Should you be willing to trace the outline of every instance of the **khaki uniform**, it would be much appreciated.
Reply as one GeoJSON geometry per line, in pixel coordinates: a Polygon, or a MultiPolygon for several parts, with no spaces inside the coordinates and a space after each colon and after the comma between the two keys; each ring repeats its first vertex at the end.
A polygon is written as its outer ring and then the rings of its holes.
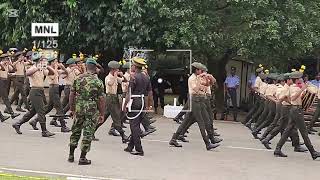
{"type": "Polygon", "coordinates": [[[96,130],[105,122],[110,115],[113,121],[110,131],[114,129],[116,129],[123,137],[124,133],[124,130],[122,129],[122,125],[120,117],[120,106],[119,99],[117,95],[118,82],[119,83],[121,83],[123,79],[116,76],[113,76],[110,72],[107,77],[106,75],[105,81],[106,95],[106,105],[105,118],[103,123],[99,123],[96,128],[96,130]]]}
{"type": "Polygon", "coordinates": [[[276,109],[276,104],[275,102],[271,100],[271,98],[275,98],[276,93],[278,86],[274,84],[269,84],[267,89],[266,90],[265,96],[267,97],[266,101],[268,101],[268,106],[266,107],[267,109],[267,113],[265,117],[263,116],[264,114],[261,115],[256,124],[256,128],[257,127],[253,132],[253,133],[257,133],[259,132],[264,128],[270,125],[275,117],[276,109]]]}
{"type": "Polygon", "coordinates": [[[263,82],[259,76],[257,76],[255,80],[254,87],[254,88],[258,91],[254,93],[255,103],[254,105],[249,112],[246,117],[244,121],[245,122],[241,122],[244,124],[248,123],[253,116],[259,109],[260,106],[262,106],[262,100],[259,94],[259,90],[261,85],[262,85],[263,82]]]}
{"type": "Polygon", "coordinates": [[[71,88],[75,80],[81,73],[77,68],[73,68],[67,67],[69,68],[66,68],[68,73],[64,80],[65,80],[65,84],[66,84],[64,88],[64,95],[65,95],[62,101],[63,113],[64,114],[68,112],[70,108],[69,103],[69,96],[71,88]]]}
{"type": "Polygon", "coordinates": [[[311,154],[315,152],[315,151],[310,140],[308,136],[308,132],[306,126],[303,115],[302,104],[302,100],[301,95],[295,100],[291,99],[298,93],[301,92],[300,88],[296,85],[294,84],[289,87],[289,95],[292,106],[290,110],[289,117],[289,122],[280,139],[277,145],[277,150],[281,149],[284,144],[289,136],[290,136],[295,126],[298,128],[306,146],[311,154]]]}
{"type": "Polygon", "coordinates": [[[12,114],[14,113],[11,107],[11,105],[8,96],[8,91],[7,91],[9,87],[8,88],[9,84],[9,71],[12,71],[13,69],[13,67],[11,65],[5,64],[2,62],[0,62],[4,67],[4,69],[0,70],[0,97],[2,98],[4,105],[5,103],[6,109],[10,114],[12,114]]]}
{"type": "Polygon", "coordinates": [[[171,139],[175,140],[187,130],[189,123],[194,121],[198,123],[199,128],[204,142],[207,147],[210,143],[208,136],[205,129],[209,129],[208,126],[209,119],[206,119],[210,117],[207,114],[207,108],[204,102],[206,101],[206,93],[208,89],[205,85],[201,85],[201,78],[193,74],[189,77],[188,82],[189,92],[190,98],[192,105],[191,112],[187,112],[185,119],[182,123],[178,128],[176,132],[171,139]]]}
{"type": "Polygon", "coordinates": [[[18,107],[22,108],[21,107],[22,103],[28,104],[27,99],[27,98],[24,86],[25,80],[25,67],[26,63],[22,61],[15,63],[15,70],[16,68],[15,77],[15,85],[16,87],[14,93],[11,98],[10,101],[11,104],[15,101],[19,99],[19,94],[21,94],[22,101],[19,102],[18,107]]]}
{"type": "MultiPolygon", "coordinates": [[[[29,76],[28,76],[31,88],[30,93],[31,108],[30,111],[25,114],[22,119],[18,121],[15,125],[19,126],[19,127],[26,122],[28,122],[36,113],[37,115],[37,119],[40,123],[42,132],[46,132],[47,131],[46,126],[45,107],[44,100],[45,96],[44,91],[44,77],[48,75],[48,70],[44,70],[40,69],[33,74],[29,76]]],[[[34,66],[33,66],[29,69],[32,69],[37,68],[35,64],[34,66]]]]}
{"type": "MultiPolygon", "coordinates": [[[[285,101],[284,100],[281,104],[282,109],[281,110],[281,116],[280,118],[273,129],[271,131],[266,137],[266,141],[269,141],[273,139],[277,134],[281,132],[283,135],[283,132],[285,128],[288,124],[289,120],[289,115],[291,107],[291,104],[285,101]]],[[[295,146],[299,146],[299,136],[296,127],[294,127],[291,132],[290,137],[290,138],[292,141],[292,146],[297,147],[295,146]]],[[[278,95],[278,99],[281,99],[285,97],[290,97],[289,91],[289,87],[286,83],[281,89],[278,95]]]]}

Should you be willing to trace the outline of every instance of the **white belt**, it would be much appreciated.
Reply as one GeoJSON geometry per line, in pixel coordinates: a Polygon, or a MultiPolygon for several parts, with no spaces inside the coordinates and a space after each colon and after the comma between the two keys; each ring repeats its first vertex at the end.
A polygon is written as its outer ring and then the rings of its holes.
{"type": "Polygon", "coordinates": [[[144,94],[140,95],[131,95],[131,97],[136,98],[140,97],[144,97],[144,94]]]}

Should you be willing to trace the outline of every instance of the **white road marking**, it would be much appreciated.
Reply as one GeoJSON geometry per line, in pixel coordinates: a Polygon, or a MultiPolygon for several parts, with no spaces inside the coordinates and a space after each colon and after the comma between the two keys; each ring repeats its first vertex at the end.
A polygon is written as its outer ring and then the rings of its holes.
{"type": "Polygon", "coordinates": [[[241,147],[227,146],[222,146],[222,147],[234,149],[240,149],[247,150],[262,151],[272,151],[274,150],[265,149],[251,148],[245,147],[241,147]]]}
{"type": "MultiPolygon", "coordinates": [[[[255,148],[245,147],[229,146],[221,146],[219,147],[234,149],[250,150],[259,151],[274,151],[272,150],[265,149],[255,148]]],[[[161,140],[156,140],[146,139],[142,139],[143,141],[158,142],[165,143],[169,143],[169,141],[161,140]]]]}
{"type": "Polygon", "coordinates": [[[126,179],[110,178],[104,177],[100,177],[88,176],[72,174],[56,172],[44,171],[32,170],[22,169],[10,168],[0,167],[0,170],[14,172],[22,172],[29,173],[40,174],[51,175],[62,176],[67,177],[68,180],[70,179],[71,180],[128,180],[126,179]]]}

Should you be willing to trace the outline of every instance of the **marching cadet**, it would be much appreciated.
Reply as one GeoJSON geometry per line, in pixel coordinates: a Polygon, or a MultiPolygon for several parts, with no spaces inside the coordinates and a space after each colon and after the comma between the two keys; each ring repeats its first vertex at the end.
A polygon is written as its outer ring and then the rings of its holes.
{"type": "MultiPolygon", "coordinates": [[[[65,83],[64,92],[64,97],[62,101],[62,102],[63,113],[61,114],[66,114],[69,110],[70,108],[69,103],[69,99],[70,91],[72,87],[74,81],[81,73],[76,64],[76,60],[73,58],[69,58],[66,63],[67,67],[65,72],[64,72],[66,76],[64,78],[65,83]]],[[[52,119],[54,120],[58,119],[56,117],[52,119]]]]}
{"type": "MultiPolygon", "coordinates": [[[[271,140],[280,132],[283,134],[283,132],[289,121],[289,114],[291,106],[290,107],[289,93],[288,95],[289,90],[289,86],[292,85],[292,81],[290,78],[290,73],[287,73],[283,75],[286,82],[287,83],[280,82],[284,85],[282,87],[278,88],[277,93],[277,98],[278,106],[280,103],[280,110],[281,112],[280,116],[277,121],[276,116],[274,123],[275,123],[273,129],[272,127],[267,129],[260,139],[262,144],[268,149],[271,149],[270,145],[269,145],[271,140]]],[[[292,146],[294,147],[294,151],[297,152],[304,152],[308,150],[306,149],[300,145],[300,142],[298,132],[296,128],[296,126],[294,126],[290,135],[290,138],[292,142],[292,146]]],[[[279,106],[276,107],[279,108],[279,106]]]]}
{"type": "MultiPolygon", "coordinates": [[[[215,144],[220,142],[223,140],[214,136],[220,136],[219,134],[214,131],[215,130],[216,130],[213,126],[213,120],[214,116],[211,108],[210,102],[211,90],[210,88],[212,84],[216,83],[216,81],[214,77],[212,75],[208,74],[207,73],[207,69],[205,65],[201,64],[200,63],[202,72],[203,70],[203,74],[200,78],[201,83],[206,84],[205,86],[207,86],[206,93],[206,97],[203,102],[205,106],[205,109],[203,109],[202,114],[204,118],[205,122],[205,127],[209,138],[212,144],[215,144]],[[209,83],[206,82],[209,81],[209,83]]],[[[180,135],[178,138],[178,140],[180,140],[184,142],[188,142],[184,137],[184,135],[191,125],[196,122],[194,119],[192,122],[191,120],[184,130],[180,135]]]]}
{"type": "Polygon", "coordinates": [[[128,141],[128,137],[126,136],[124,132],[126,132],[122,129],[122,125],[120,117],[120,106],[119,99],[117,95],[117,91],[118,83],[121,83],[124,79],[122,78],[123,74],[123,73],[119,71],[120,64],[116,61],[111,61],[107,64],[110,69],[110,71],[108,75],[105,79],[106,95],[106,107],[104,120],[103,122],[99,122],[96,127],[96,132],[98,129],[108,118],[111,115],[113,122],[111,126],[111,128],[108,135],[112,135],[117,136],[116,130],[119,132],[122,138],[122,142],[125,143],[128,141]]]}
{"type": "MultiPolygon", "coordinates": [[[[124,77],[125,81],[122,81],[121,85],[122,91],[122,98],[121,105],[125,104],[124,103],[124,100],[128,92],[129,83],[130,79],[130,70],[129,63],[125,63],[122,67],[125,71],[124,76],[123,74],[123,79],[124,77]]],[[[126,115],[122,110],[121,112],[121,122],[124,123],[126,122],[126,115]]]]}
{"type": "Polygon", "coordinates": [[[201,77],[205,76],[209,77],[205,74],[203,74],[203,67],[199,62],[195,62],[191,64],[192,68],[192,74],[188,80],[189,94],[190,100],[192,104],[191,111],[186,114],[186,117],[175,133],[173,135],[169,143],[171,145],[177,147],[183,147],[177,141],[178,137],[183,134],[183,133],[191,122],[195,121],[197,122],[203,139],[207,150],[213,149],[219,146],[219,144],[212,144],[208,138],[213,136],[207,135],[206,130],[208,131],[208,134],[210,134],[210,128],[208,128],[209,116],[206,111],[207,108],[205,104],[207,87],[208,86],[208,82],[201,81],[201,77]]]}
{"type": "Polygon", "coordinates": [[[229,113],[229,108],[227,104],[228,95],[229,96],[230,96],[233,108],[232,110],[233,112],[234,121],[237,121],[237,113],[238,109],[237,98],[237,90],[239,87],[240,82],[240,78],[236,75],[235,76],[236,70],[236,68],[235,67],[231,67],[231,73],[230,75],[226,77],[226,79],[224,83],[225,99],[226,112],[222,113],[222,115],[220,119],[222,120],[226,117],[224,116],[229,113]]]}
{"type": "Polygon", "coordinates": [[[10,104],[11,104],[18,99],[19,99],[19,94],[21,94],[21,99],[18,104],[16,110],[22,112],[27,112],[21,108],[22,103],[21,102],[25,102],[23,103],[27,104],[27,98],[26,93],[24,88],[25,76],[25,66],[29,64],[31,64],[31,62],[26,61],[26,57],[25,59],[24,54],[26,52],[19,52],[14,55],[19,59],[13,63],[13,67],[16,69],[15,76],[15,85],[16,87],[14,93],[11,98],[10,100],[10,104]]]}
{"type": "Polygon", "coordinates": [[[20,126],[25,123],[29,121],[35,114],[37,114],[40,124],[42,132],[42,137],[49,137],[55,135],[55,134],[48,131],[46,127],[46,119],[45,115],[44,98],[45,97],[44,90],[44,76],[50,75],[54,75],[55,72],[56,71],[49,66],[46,66],[47,61],[44,57],[43,59],[38,52],[33,52],[32,57],[32,61],[36,62],[33,66],[26,71],[26,75],[28,76],[30,83],[31,88],[30,93],[31,107],[30,111],[25,114],[22,119],[19,120],[19,121],[12,125],[12,126],[16,131],[19,134],[23,134],[20,130],[20,126]]]}
{"type": "Polygon", "coordinates": [[[265,82],[263,81],[266,81],[267,74],[263,74],[261,73],[259,77],[261,78],[262,82],[254,84],[256,89],[259,86],[258,90],[259,94],[259,106],[258,110],[254,113],[251,119],[246,123],[246,127],[248,127],[250,129],[257,121],[263,113],[265,109],[265,106],[267,106],[268,100],[267,102],[264,95],[266,90],[268,86],[269,85],[265,82]]]}
{"type": "Polygon", "coordinates": [[[74,162],[74,152],[78,145],[78,141],[80,140],[82,129],[83,131],[83,137],[81,145],[81,153],[78,165],[87,165],[91,164],[91,160],[86,159],[86,154],[90,151],[91,145],[92,140],[94,135],[96,124],[104,121],[105,111],[105,97],[103,92],[104,88],[103,82],[96,76],[96,68],[97,62],[91,58],[86,59],[86,73],[81,75],[75,80],[70,93],[70,98],[69,100],[71,113],[74,117],[74,120],[72,128],[72,133],[70,137],[70,147],[68,161],[70,162],[74,162]]]}
{"type": "MultiPolygon", "coordinates": [[[[4,116],[1,112],[0,110],[0,121],[3,122],[10,118],[9,116],[4,116]]],[[[0,65],[1,67],[1,63],[2,59],[6,57],[6,55],[5,53],[4,55],[2,50],[0,50],[0,65]]]]}
{"type": "MultiPolygon", "coordinates": [[[[61,126],[61,132],[68,132],[72,131],[66,126],[66,121],[65,123],[63,111],[60,99],[59,90],[59,75],[66,72],[67,71],[64,66],[60,63],[59,64],[57,58],[53,57],[49,57],[48,60],[49,66],[54,70],[54,74],[52,75],[48,75],[47,78],[49,85],[49,99],[48,103],[45,107],[45,114],[48,114],[54,107],[56,110],[56,115],[54,116],[57,116],[61,126]],[[62,68],[59,71],[58,68],[62,68]]],[[[29,123],[36,131],[37,129],[36,124],[39,120],[38,118],[33,120],[29,123]]],[[[50,125],[55,125],[53,126],[59,127],[59,126],[55,120],[50,121],[50,125]]]]}
{"type": "Polygon", "coordinates": [[[277,83],[276,79],[278,78],[278,75],[274,74],[268,74],[269,78],[270,84],[269,84],[265,94],[266,100],[267,102],[268,100],[268,106],[264,108],[268,108],[267,112],[268,112],[264,118],[262,115],[261,115],[255,126],[257,128],[253,129],[252,134],[256,140],[257,138],[258,140],[258,133],[264,128],[270,124],[273,120],[275,116],[276,112],[276,99],[275,97],[277,89],[278,88],[276,84],[277,83]]]}
{"type": "Polygon", "coordinates": [[[30,68],[33,64],[32,60],[31,62],[31,57],[33,52],[32,51],[28,51],[26,54],[27,62],[27,64],[25,64],[24,79],[25,80],[24,83],[23,89],[25,93],[25,95],[27,99],[26,103],[25,101],[24,103],[22,99],[20,99],[18,106],[21,107],[22,107],[22,104],[25,104],[25,110],[26,108],[29,112],[30,110],[30,99],[28,98],[31,87],[30,86],[29,79],[26,75],[26,70],[30,68]]]}
{"type": "MultiPolygon", "coordinates": [[[[140,140],[141,132],[140,125],[145,114],[145,110],[149,110],[152,109],[152,91],[150,79],[146,75],[142,73],[142,67],[146,65],[146,63],[144,59],[136,57],[132,58],[132,64],[131,69],[134,74],[132,74],[130,79],[129,86],[129,92],[126,97],[124,107],[127,107],[130,99],[132,100],[130,106],[132,111],[128,111],[128,118],[130,121],[131,138],[130,139],[127,147],[123,150],[134,155],[144,156],[144,152],[141,143],[141,138],[140,140]],[[147,100],[145,105],[145,96],[147,96],[147,100]],[[132,150],[135,149],[135,152],[132,150]]],[[[124,111],[127,112],[127,108],[124,108],[124,111]]]]}
{"type": "MultiPolygon", "coordinates": [[[[276,110],[276,114],[273,120],[273,121],[264,132],[260,139],[261,140],[262,140],[276,127],[277,123],[281,117],[282,103],[281,105],[282,101],[280,99],[281,92],[284,88],[285,82],[286,84],[285,78],[283,74],[282,74],[277,77],[278,82],[277,87],[275,95],[276,110]]],[[[269,146],[269,143],[268,144],[269,146]]]]}
{"type": "Polygon", "coordinates": [[[255,103],[254,105],[251,109],[247,115],[245,119],[246,120],[241,123],[244,124],[245,124],[249,122],[249,121],[257,110],[258,110],[261,102],[259,93],[259,89],[262,83],[261,77],[260,77],[263,72],[263,67],[261,64],[261,67],[257,68],[256,71],[256,77],[254,82],[252,83],[251,88],[253,92],[254,100],[255,98],[255,103]]]}
{"type": "Polygon", "coordinates": [[[9,83],[8,78],[8,73],[14,70],[13,66],[12,68],[12,64],[9,60],[9,56],[8,53],[1,55],[0,70],[0,96],[2,99],[6,107],[6,108],[4,111],[4,113],[10,114],[12,119],[13,119],[21,114],[17,113],[14,113],[11,107],[11,105],[8,96],[8,91],[7,91],[9,83]]]}
{"type": "Polygon", "coordinates": [[[320,153],[316,151],[315,150],[308,136],[308,134],[306,126],[304,119],[302,105],[302,95],[304,91],[307,87],[300,78],[303,76],[303,73],[297,71],[290,74],[290,78],[292,79],[293,83],[289,88],[288,96],[290,100],[291,106],[289,114],[289,122],[278,143],[274,152],[275,157],[288,157],[281,150],[282,147],[285,143],[292,132],[295,126],[299,129],[301,135],[304,140],[304,142],[310,153],[313,160],[318,159],[316,158],[320,157],[320,153]]]}
{"type": "Polygon", "coordinates": [[[308,129],[309,134],[313,134],[318,131],[313,128],[316,121],[318,121],[318,120],[320,116],[320,90],[319,92],[320,84],[320,73],[319,71],[316,77],[316,79],[310,81],[310,83],[317,87],[318,89],[317,95],[318,97],[318,101],[315,113],[314,114],[312,119],[309,124],[308,129]]]}

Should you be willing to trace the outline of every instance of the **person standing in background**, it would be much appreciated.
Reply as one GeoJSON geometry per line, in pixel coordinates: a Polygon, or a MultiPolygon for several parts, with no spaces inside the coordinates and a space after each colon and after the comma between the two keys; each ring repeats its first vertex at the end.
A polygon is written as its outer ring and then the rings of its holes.
{"type": "Polygon", "coordinates": [[[224,113],[222,114],[221,119],[222,121],[225,117],[225,115],[229,113],[229,108],[227,102],[229,96],[230,96],[233,108],[232,109],[233,113],[234,121],[237,121],[237,113],[238,109],[237,96],[237,90],[239,87],[240,83],[240,79],[236,74],[236,69],[235,67],[231,67],[231,74],[228,76],[227,77],[224,83],[225,99],[225,105],[226,109],[224,113]]]}

